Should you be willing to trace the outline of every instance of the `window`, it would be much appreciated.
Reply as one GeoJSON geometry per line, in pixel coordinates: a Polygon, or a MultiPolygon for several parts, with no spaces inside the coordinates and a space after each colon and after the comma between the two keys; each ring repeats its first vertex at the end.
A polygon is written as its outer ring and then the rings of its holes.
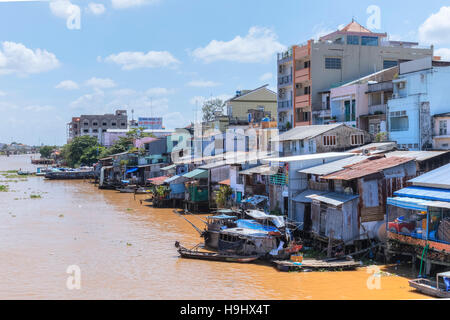
{"type": "Polygon", "coordinates": [[[378,46],[378,37],[362,36],[361,39],[361,45],[364,46],[378,46]]]}
{"type": "Polygon", "coordinates": [[[85,126],[89,126],[89,123],[88,122],[84,122],[83,125],[85,126]]]}
{"type": "Polygon", "coordinates": [[[121,126],[126,126],[126,123],[121,123],[121,126]]]}
{"type": "Polygon", "coordinates": [[[104,133],[108,131],[106,129],[102,129],[103,134],[104,133]]]}
{"type": "Polygon", "coordinates": [[[98,133],[98,129],[93,129],[93,133],[98,133]]]}
{"type": "Polygon", "coordinates": [[[336,144],[336,136],[334,135],[326,135],[328,136],[323,136],[323,142],[324,146],[335,146],[336,144]]]}
{"type": "Polygon", "coordinates": [[[394,67],[398,65],[398,61],[394,60],[384,60],[383,65],[383,69],[391,68],[394,67]]]}
{"type": "Polygon", "coordinates": [[[359,36],[349,35],[347,37],[347,44],[352,45],[359,45],[359,36]]]}
{"type": "Polygon", "coordinates": [[[107,123],[105,122],[102,123],[103,126],[107,126],[107,123]]]}
{"type": "Polygon", "coordinates": [[[112,126],[116,126],[116,123],[114,122],[111,123],[112,126]]]}
{"type": "Polygon", "coordinates": [[[299,108],[297,108],[296,111],[296,122],[308,122],[309,120],[309,112],[304,112],[303,109],[299,108]]]}
{"type": "Polygon", "coordinates": [[[310,66],[310,61],[305,61],[304,64],[304,68],[309,68],[310,66]]]}
{"type": "Polygon", "coordinates": [[[445,120],[440,120],[439,123],[439,135],[447,135],[447,121],[445,120]]]}
{"type": "Polygon", "coordinates": [[[341,58],[325,58],[325,68],[328,69],[341,69],[341,58]]]}
{"type": "Polygon", "coordinates": [[[364,143],[364,135],[362,134],[354,134],[356,135],[351,135],[351,145],[363,145],[364,143]]]}
{"type": "Polygon", "coordinates": [[[306,95],[310,94],[311,91],[309,86],[307,87],[305,87],[304,90],[304,94],[306,95]]]}
{"type": "Polygon", "coordinates": [[[409,127],[409,123],[408,116],[392,116],[392,112],[391,114],[390,123],[391,123],[390,127],[391,131],[408,131],[409,127]]]}
{"type": "Polygon", "coordinates": [[[88,129],[84,129],[83,132],[85,133],[89,133],[89,130],[88,129]]]}
{"type": "Polygon", "coordinates": [[[93,122],[93,126],[97,126],[99,124],[97,122],[93,122]]]}

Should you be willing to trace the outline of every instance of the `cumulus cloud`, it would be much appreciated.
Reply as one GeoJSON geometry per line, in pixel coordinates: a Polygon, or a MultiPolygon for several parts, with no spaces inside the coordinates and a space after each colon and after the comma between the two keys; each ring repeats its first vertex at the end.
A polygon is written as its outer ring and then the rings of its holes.
{"type": "Polygon", "coordinates": [[[38,105],[29,105],[24,108],[24,110],[28,111],[37,112],[42,112],[55,110],[53,106],[45,105],[44,106],[38,105]]]}
{"type": "Polygon", "coordinates": [[[42,49],[33,50],[26,47],[23,44],[19,43],[4,41],[0,50],[0,74],[16,74],[21,75],[34,74],[48,71],[56,68],[60,66],[60,63],[54,54],[42,49]]]}
{"type": "Polygon", "coordinates": [[[193,87],[215,87],[220,85],[220,83],[211,81],[206,81],[198,80],[196,81],[191,81],[186,85],[193,87]]]}
{"type": "Polygon", "coordinates": [[[161,1],[159,0],[111,0],[112,7],[115,9],[124,9],[133,7],[137,7],[145,5],[154,4],[155,4],[161,1]]]}
{"type": "Polygon", "coordinates": [[[85,82],[85,85],[95,88],[104,89],[108,88],[112,88],[116,86],[116,84],[112,79],[108,78],[99,78],[93,77],[85,82]]]}
{"type": "Polygon", "coordinates": [[[89,12],[95,15],[100,15],[104,13],[105,11],[106,10],[104,5],[100,3],[96,3],[90,2],[92,3],[89,3],[87,8],[88,12],[89,12]]]}
{"type": "Polygon", "coordinates": [[[0,98],[2,96],[6,96],[6,92],[2,91],[0,91],[0,98]]]}
{"type": "Polygon", "coordinates": [[[442,60],[446,61],[450,61],[450,48],[440,48],[442,49],[437,49],[433,55],[440,56],[442,60]]]}
{"type": "Polygon", "coordinates": [[[190,119],[184,115],[183,115],[179,112],[171,112],[173,113],[168,113],[163,115],[163,123],[166,128],[171,129],[177,128],[184,127],[190,124],[190,119]]]}
{"type": "Polygon", "coordinates": [[[450,43],[450,6],[444,6],[440,8],[439,12],[432,14],[419,28],[419,40],[424,43],[433,44],[445,44],[450,43]]]}
{"type": "Polygon", "coordinates": [[[278,42],[278,38],[274,31],[267,28],[254,26],[250,28],[248,33],[245,37],[237,36],[229,41],[223,41],[213,40],[206,46],[195,49],[192,53],[194,57],[208,63],[216,61],[228,61],[246,63],[252,63],[269,62],[272,57],[274,57],[277,52],[284,51],[287,47],[278,42]]]}
{"type": "Polygon", "coordinates": [[[72,3],[68,0],[50,0],[49,4],[50,10],[55,16],[66,20],[67,27],[70,29],[81,29],[81,10],[79,6],[72,3]]]}
{"type": "Polygon", "coordinates": [[[73,90],[79,89],[79,85],[75,82],[71,80],[66,80],[62,81],[54,87],[58,89],[73,90]]]}
{"type": "Polygon", "coordinates": [[[116,54],[112,54],[105,58],[105,61],[108,62],[117,64],[121,66],[123,70],[130,70],[142,68],[174,67],[180,63],[170,52],[164,51],[150,51],[146,53],[142,52],[123,52],[116,54]]]}
{"type": "Polygon", "coordinates": [[[272,79],[273,78],[273,74],[270,72],[266,73],[264,73],[264,74],[260,76],[259,80],[262,81],[267,81],[272,79]]]}

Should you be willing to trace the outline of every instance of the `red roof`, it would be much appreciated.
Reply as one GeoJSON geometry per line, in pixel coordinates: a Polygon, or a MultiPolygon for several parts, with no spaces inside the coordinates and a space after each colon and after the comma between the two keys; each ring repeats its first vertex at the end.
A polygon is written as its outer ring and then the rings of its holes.
{"type": "Polygon", "coordinates": [[[159,177],[147,179],[148,182],[155,185],[162,185],[166,179],[167,180],[169,177],[167,176],[163,176],[159,177]]]}
{"type": "Polygon", "coordinates": [[[345,169],[327,176],[323,177],[323,179],[336,180],[350,180],[366,176],[377,173],[389,168],[395,167],[414,160],[413,158],[399,157],[393,157],[387,158],[379,158],[374,160],[368,159],[358,163],[345,167],[345,169]]]}

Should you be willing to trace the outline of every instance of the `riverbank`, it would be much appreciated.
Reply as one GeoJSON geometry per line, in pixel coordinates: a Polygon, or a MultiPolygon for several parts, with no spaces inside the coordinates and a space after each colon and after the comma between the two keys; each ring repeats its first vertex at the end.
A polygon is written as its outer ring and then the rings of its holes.
{"type": "MultiPolygon", "coordinates": [[[[86,181],[47,181],[40,177],[29,177],[25,180],[9,183],[10,191],[0,193],[0,253],[0,299],[292,299],[419,299],[428,298],[410,289],[408,282],[409,268],[380,267],[380,271],[395,272],[406,276],[380,275],[380,289],[370,289],[367,285],[372,269],[361,268],[356,271],[340,272],[282,273],[271,266],[260,264],[243,265],[180,259],[174,247],[174,242],[179,241],[187,246],[199,243],[198,233],[184,220],[169,209],[156,209],[141,205],[139,200],[146,197],[119,193],[115,191],[102,191],[86,181]],[[78,265],[81,271],[81,290],[67,290],[66,283],[68,277],[67,266],[78,265]],[[30,198],[30,194],[40,194],[40,198],[30,198]]],[[[19,168],[33,170],[28,156],[0,157],[0,172],[19,168]]],[[[192,222],[202,226],[195,218],[190,218],[192,222]]]]}

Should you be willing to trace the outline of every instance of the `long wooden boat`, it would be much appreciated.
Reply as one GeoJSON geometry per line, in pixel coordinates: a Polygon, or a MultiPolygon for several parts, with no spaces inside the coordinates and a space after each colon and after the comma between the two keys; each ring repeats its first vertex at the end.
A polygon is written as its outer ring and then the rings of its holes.
{"type": "Polygon", "coordinates": [[[436,286],[436,281],[434,281],[427,279],[420,278],[418,279],[410,280],[409,283],[410,287],[414,288],[420,292],[426,295],[439,298],[450,298],[450,292],[446,290],[445,286],[442,284],[438,284],[440,285],[436,286]]]}
{"type": "Polygon", "coordinates": [[[248,263],[257,260],[260,256],[242,256],[224,253],[204,252],[199,251],[195,250],[190,250],[183,247],[176,241],[175,245],[178,249],[179,254],[183,258],[192,259],[196,259],[214,261],[228,262],[235,263],[248,263]]]}

